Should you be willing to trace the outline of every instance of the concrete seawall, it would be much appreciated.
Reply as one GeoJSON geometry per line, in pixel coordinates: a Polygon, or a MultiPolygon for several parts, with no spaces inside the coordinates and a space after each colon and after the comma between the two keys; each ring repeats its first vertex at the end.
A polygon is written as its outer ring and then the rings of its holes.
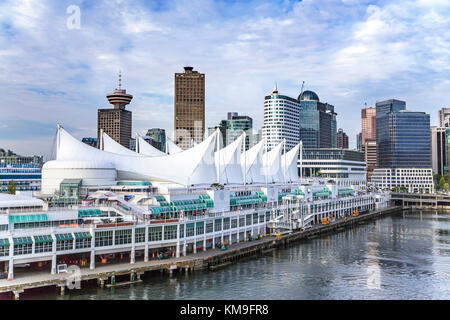
{"type": "MultiPolygon", "coordinates": [[[[257,240],[242,242],[230,245],[226,250],[212,249],[183,257],[160,260],[153,260],[148,262],[122,263],[100,266],[93,270],[82,268],[78,278],[83,288],[83,282],[96,280],[100,287],[110,287],[122,284],[129,284],[142,281],[141,277],[145,272],[158,271],[171,276],[175,273],[183,272],[187,274],[195,270],[203,270],[207,269],[214,270],[224,267],[241,259],[263,254],[297,241],[310,239],[323,235],[342,231],[392,213],[401,212],[401,207],[391,207],[343,220],[337,221],[325,226],[318,225],[304,231],[294,231],[281,237],[269,236],[257,240]],[[127,278],[127,282],[116,282],[116,278],[127,278]]],[[[0,280],[0,293],[12,292],[15,299],[19,299],[20,294],[26,290],[52,286],[59,287],[63,295],[68,284],[66,278],[70,278],[70,274],[63,274],[33,273],[22,275],[11,281],[0,280]]]]}

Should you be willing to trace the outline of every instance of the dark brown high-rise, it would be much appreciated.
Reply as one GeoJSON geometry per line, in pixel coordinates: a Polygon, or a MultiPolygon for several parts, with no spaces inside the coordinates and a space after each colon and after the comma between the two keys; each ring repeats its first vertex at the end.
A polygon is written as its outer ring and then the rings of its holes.
{"type": "Polygon", "coordinates": [[[106,134],[126,148],[130,148],[131,135],[132,129],[132,111],[125,110],[125,106],[130,103],[133,97],[132,95],[126,93],[127,90],[121,89],[121,76],[119,73],[119,88],[114,90],[114,92],[106,96],[108,100],[115,107],[112,109],[98,109],[98,140],[99,148],[103,148],[100,145],[100,130],[102,129],[106,134]]]}
{"type": "Polygon", "coordinates": [[[192,141],[199,143],[203,140],[205,131],[205,74],[199,73],[192,68],[194,67],[186,66],[183,73],[175,73],[174,115],[175,143],[183,149],[188,149],[193,146],[192,141]]]}

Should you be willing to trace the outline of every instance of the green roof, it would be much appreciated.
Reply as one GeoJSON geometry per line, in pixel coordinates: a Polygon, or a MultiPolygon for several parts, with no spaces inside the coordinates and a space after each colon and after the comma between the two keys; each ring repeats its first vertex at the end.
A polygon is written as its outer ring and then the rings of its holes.
{"type": "Polygon", "coordinates": [[[72,234],[68,233],[64,234],[56,234],[55,237],[56,235],[56,240],[59,241],[64,241],[68,240],[69,241],[73,240],[73,238],[72,234]]]}
{"type": "Polygon", "coordinates": [[[35,243],[54,242],[53,241],[53,240],[51,236],[52,235],[41,235],[37,236],[34,236],[34,239],[35,243]]]}
{"type": "Polygon", "coordinates": [[[48,221],[48,217],[47,214],[34,214],[30,215],[15,215],[9,216],[9,222],[12,223],[24,223],[37,222],[48,221]]]}
{"type": "Polygon", "coordinates": [[[10,244],[8,239],[0,239],[0,247],[2,247],[9,246],[10,244]]]}
{"type": "Polygon", "coordinates": [[[90,233],[88,232],[76,232],[78,233],[74,233],[75,237],[75,239],[91,239],[92,237],[90,233]]]}
{"type": "Polygon", "coordinates": [[[98,216],[102,215],[102,211],[99,209],[83,209],[78,211],[78,216],[79,218],[86,217],[94,216],[98,216]]]}
{"type": "Polygon", "coordinates": [[[31,237],[20,237],[16,238],[13,238],[13,241],[14,245],[32,244],[32,241],[31,237]]]}

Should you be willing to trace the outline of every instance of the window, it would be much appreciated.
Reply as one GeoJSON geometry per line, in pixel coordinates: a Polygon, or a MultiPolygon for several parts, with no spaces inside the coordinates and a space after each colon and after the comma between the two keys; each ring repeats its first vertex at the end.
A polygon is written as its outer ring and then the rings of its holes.
{"type": "Polygon", "coordinates": [[[91,238],[84,238],[82,239],[76,239],[75,244],[76,249],[89,248],[91,247],[91,238]]]}
{"type": "Polygon", "coordinates": [[[186,237],[189,237],[194,236],[194,223],[189,223],[191,224],[186,224],[186,237]]]}
{"type": "Polygon", "coordinates": [[[210,222],[206,223],[206,233],[212,233],[213,231],[213,222],[210,222]]]}
{"type": "Polygon", "coordinates": [[[7,256],[9,256],[9,245],[4,245],[0,246],[0,257],[7,256]]]}
{"type": "Polygon", "coordinates": [[[216,219],[215,222],[214,230],[217,231],[221,231],[222,229],[222,220],[220,219],[216,219]]]}
{"type": "Polygon", "coordinates": [[[132,229],[120,229],[115,231],[115,245],[117,245],[128,244],[132,242],[132,229]]]}
{"type": "Polygon", "coordinates": [[[196,235],[199,235],[204,234],[204,222],[197,222],[196,225],[196,235]]]}
{"type": "Polygon", "coordinates": [[[73,240],[63,240],[61,241],[57,241],[56,248],[57,252],[58,251],[73,250],[73,240]]]}
{"type": "Polygon", "coordinates": [[[230,229],[230,218],[224,218],[223,221],[223,229],[225,230],[230,229]]]}
{"type": "Polygon", "coordinates": [[[35,243],[35,253],[50,252],[52,251],[52,242],[38,242],[40,243],[35,243]]]}
{"type": "Polygon", "coordinates": [[[233,219],[232,221],[231,219],[231,226],[232,230],[233,228],[237,228],[237,224],[238,220],[237,219],[233,219]]]}
{"type": "Polygon", "coordinates": [[[239,217],[239,227],[241,227],[245,226],[245,217],[239,217]]]}
{"type": "Polygon", "coordinates": [[[136,228],[135,231],[135,242],[138,243],[145,242],[145,228],[136,228]]]}
{"type": "Polygon", "coordinates": [[[247,226],[252,224],[252,216],[253,215],[249,214],[247,215],[246,216],[246,224],[247,226]]]}
{"type": "Polygon", "coordinates": [[[149,227],[148,235],[149,241],[161,241],[162,239],[162,226],[157,226],[159,227],[149,227]]]}
{"type": "Polygon", "coordinates": [[[164,227],[164,240],[169,240],[176,239],[177,237],[177,225],[167,225],[165,226],[164,227]]]}
{"type": "Polygon", "coordinates": [[[253,224],[257,224],[258,222],[258,213],[254,213],[253,216],[253,224]]]}
{"type": "Polygon", "coordinates": [[[109,246],[113,245],[113,231],[98,231],[100,232],[95,232],[95,247],[98,247],[109,246]]]}
{"type": "Polygon", "coordinates": [[[32,244],[21,244],[19,245],[14,245],[14,255],[18,255],[31,254],[32,252],[32,244]]]}

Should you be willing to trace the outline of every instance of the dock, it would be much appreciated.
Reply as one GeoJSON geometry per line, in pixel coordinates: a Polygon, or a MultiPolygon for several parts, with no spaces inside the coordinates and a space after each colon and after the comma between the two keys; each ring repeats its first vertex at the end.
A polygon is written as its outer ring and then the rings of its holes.
{"type": "MultiPolygon", "coordinates": [[[[217,270],[232,264],[243,258],[261,255],[271,252],[277,248],[286,246],[297,241],[312,239],[319,236],[339,232],[393,213],[401,212],[401,207],[394,206],[367,213],[359,216],[336,220],[328,225],[316,225],[304,231],[299,230],[279,236],[267,236],[257,240],[236,243],[229,245],[226,250],[215,248],[178,258],[174,257],[162,260],[152,260],[147,262],[119,263],[99,266],[92,270],[88,268],[81,268],[79,276],[81,287],[83,282],[96,280],[100,287],[107,288],[122,285],[131,285],[142,281],[141,276],[147,272],[158,271],[166,273],[171,276],[175,273],[185,272],[187,274],[196,270],[217,270]],[[129,281],[116,282],[116,277],[129,275],[129,281]]],[[[61,295],[64,295],[68,283],[66,279],[71,275],[63,273],[53,275],[45,272],[29,274],[21,274],[12,280],[0,280],[0,293],[12,292],[15,299],[19,299],[21,293],[29,289],[53,286],[60,288],[61,295]]]]}

